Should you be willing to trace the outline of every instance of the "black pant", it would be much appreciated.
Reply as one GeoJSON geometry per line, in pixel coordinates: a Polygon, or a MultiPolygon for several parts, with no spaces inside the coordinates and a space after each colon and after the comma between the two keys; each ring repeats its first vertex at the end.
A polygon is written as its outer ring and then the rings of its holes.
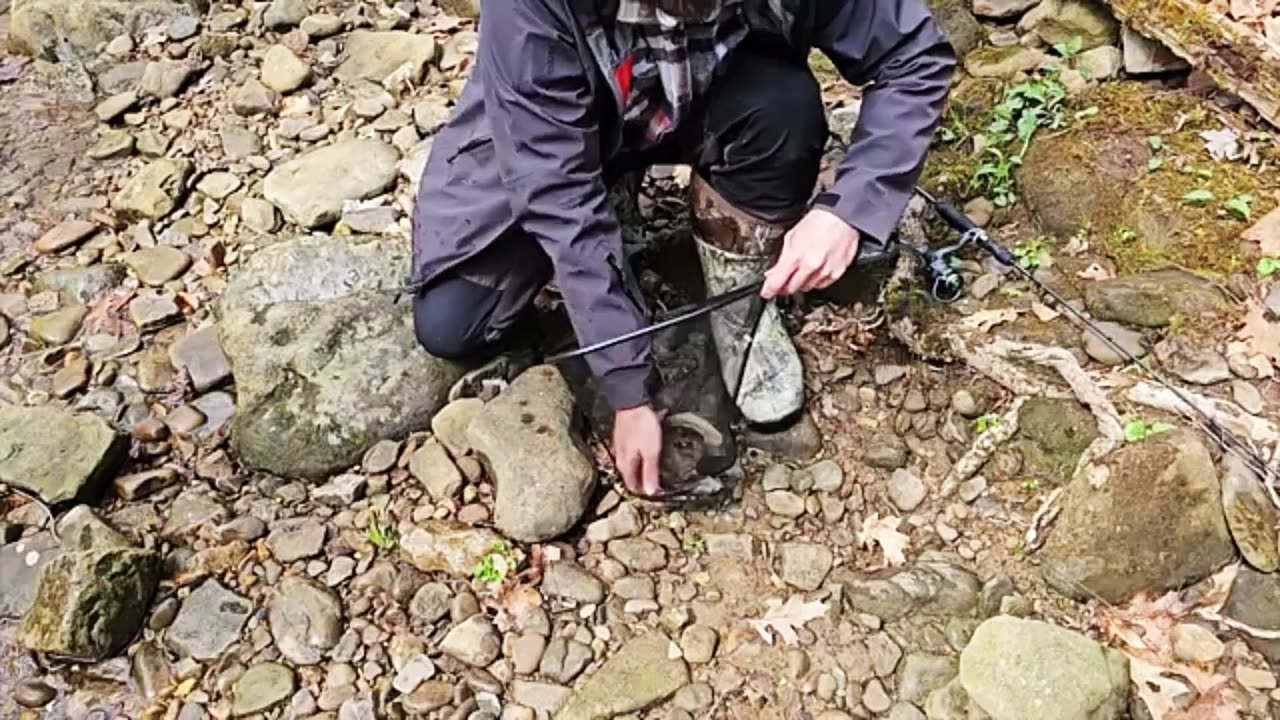
{"type": "MultiPolygon", "coordinates": [[[[828,133],[819,87],[807,66],[749,45],[740,46],[694,116],[658,147],[644,153],[626,154],[611,161],[605,173],[613,177],[656,164],[688,163],[731,204],[765,222],[777,223],[792,219],[811,197],[828,133]]],[[[460,360],[477,360],[498,352],[511,337],[535,296],[552,276],[551,262],[532,239],[517,230],[501,237],[479,255],[450,270],[417,295],[413,309],[418,340],[434,356],[460,360]]]]}

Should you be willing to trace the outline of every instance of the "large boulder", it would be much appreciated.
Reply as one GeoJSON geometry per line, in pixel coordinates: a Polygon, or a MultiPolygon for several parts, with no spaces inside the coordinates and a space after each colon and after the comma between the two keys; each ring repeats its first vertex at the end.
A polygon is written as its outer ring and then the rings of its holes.
{"type": "Polygon", "coordinates": [[[471,446],[487,465],[496,484],[494,519],[496,527],[504,534],[522,542],[542,542],[561,535],[575,525],[585,511],[596,482],[595,467],[575,432],[574,396],[558,370],[551,366],[538,366],[523,373],[496,399],[489,403],[468,428],[467,436],[471,446]]]}
{"type": "Polygon", "coordinates": [[[1114,278],[1091,283],[1085,287],[1085,303],[1091,314],[1098,319],[1126,323],[1134,326],[1157,328],[1167,325],[1177,316],[1182,316],[1184,320],[1196,320],[1204,316],[1220,314],[1230,309],[1230,304],[1213,283],[1181,269],[1167,269],[1114,278]]]}
{"type": "Polygon", "coordinates": [[[19,631],[19,641],[30,650],[81,659],[100,660],[118,654],[136,634],[144,620],[161,571],[161,559],[158,553],[148,550],[116,547],[66,553],[50,561],[42,570],[35,600],[19,631]]]}
{"type": "Polygon", "coordinates": [[[1052,586],[1065,595],[1082,600],[1096,598],[1115,603],[1126,602],[1139,591],[1165,592],[1203,579],[1234,557],[1235,551],[1224,519],[1217,471],[1206,447],[1190,431],[1175,431],[1118,449],[1108,459],[1109,477],[1097,488],[1088,473],[1071,482],[1061,499],[1063,512],[1050,532],[1043,553],[1043,573],[1052,586]]]}
{"type": "Polygon", "coordinates": [[[315,149],[278,166],[268,174],[263,183],[263,196],[279,208],[287,219],[308,229],[331,224],[339,220],[346,202],[362,200],[384,192],[396,182],[399,153],[393,146],[375,139],[350,139],[315,149]]]}
{"type": "Polygon", "coordinates": [[[93,58],[101,45],[124,33],[137,37],[148,28],[166,25],[179,16],[197,16],[209,4],[203,0],[17,0],[11,0],[8,42],[11,50],[47,60],[77,61],[93,58]]]}
{"type": "Polygon", "coordinates": [[[929,699],[930,718],[942,715],[933,710],[940,698],[960,690],[982,711],[993,720],[1116,720],[1127,716],[1129,685],[1128,660],[1122,653],[1104,647],[1082,635],[1044,622],[1001,616],[980,624],[960,658],[959,677],[952,685],[935,692],[929,699]]]}
{"type": "Polygon", "coordinates": [[[238,398],[231,439],[242,463],[286,476],[318,477],[354,465],[371,444],[428,428],[433,413],[445,404],[450,386],[460,378],[464,368],[428,355],[417,345],[409,301],[397,303],[389,290],[403,285],[409,273],[408,247],[398,242],[357,242],[319,236],[283,241],[256,253],[232,278],[220,304],[222,318],[218,325],[222,346],[234,369],[238,398]]]}
{"type": "Polygon", "coordinates": [[[30,407],[0,406],[0,480],[34,493],[47,503],[56,504],[78,499],[92,499],[126,459],[129,442],[100,417],[90,414],[80,414],[50,407],[30,407]]]}

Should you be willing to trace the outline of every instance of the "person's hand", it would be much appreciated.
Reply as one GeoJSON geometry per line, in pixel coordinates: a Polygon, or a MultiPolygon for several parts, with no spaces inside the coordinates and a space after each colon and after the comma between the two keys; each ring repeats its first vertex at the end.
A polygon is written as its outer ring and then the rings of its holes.
{"type": "Polygon", "coordinates": [[[860,238],[858,231],[831,212],[815,207],[786,234],[780,258],[765,274],[765,280],[761,294],[766,299],[824,288],[832,284],[842,276],[856,257],[860,238]]]}
{"type": "Polygon", "coordinates": [[[659,473],[662,444],[662,429],[660,419],[654,410],[647,405],[616,412],[613,433],[614,460],[628,490],[635,494],[645,496],[656,496],[659,492],[659,473]]]}

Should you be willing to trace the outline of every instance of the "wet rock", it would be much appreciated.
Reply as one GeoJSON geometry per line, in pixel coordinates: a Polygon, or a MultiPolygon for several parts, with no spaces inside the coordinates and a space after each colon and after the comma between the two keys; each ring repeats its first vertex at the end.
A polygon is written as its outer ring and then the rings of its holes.
{"type": "Polygon", "coordinates": [[[83,220],[66,220],[50,229],[36,241],[34,247],[39,252],[47,254],[58,253],[75,246],[86,240],[98,231],[98,224],[83,220]]]}
{"type": "Polygon", "coordinates": [[[266,544],[275,558],[280,562],[287,563],[315,556],[322,550],[326,534],[325,525],[313,519],[304,517],[286,520],[274,524],[266,540],[266,544]]]}
{"type": "Polygon", "coordinates": [[[124,462],[128,448],[128,440],[97,415],[74,413],[51,407],[30,407],[0,406],[0,480],[33,493],[51,505],[78,499],[92,499],[100,495],[104,483],[124,462]]]}
{"type": "Polygon", "coordinates": [[[550,564],[545,568],[541,590],[546,596],[568,599],[584,604],[599,603],[604,599],[604,586],[596,577],[573,561],[560,561],[550,564]]]}
{"type": "Polygon", "coordinates": [[[87,61],[96,57],[99,48],[115,38],[141,28],[161,27],[182,15],[194,16],[197,12],[194,5],[176,0],[139,0],[128,2],[109,0],[26,0],[14,4],[9,20],[8,42],[14,50],[46,60],[87,61]]]}
{"type": "Polygon", "coordinates": [[[441,641],[440,648],[442,652],[462,662],[475,667],[485,667],[498,658],[501,650],[501,640],[495,628],[486,618],[477,615],[467,619],[452,628],[441,641]]]}
{"type": "Polygon", "coordinates": [[[231,378],[232,371],[230,363],[223,352],[218,339],[218,332],[215,326],[209,325],[186,335],[174,343],[169,350],[169,358],[175,369],[185,371],[197,392],[206,392],[222,384],[231,378]]]}
{"type": "Polygon", "coordinates": [[[445,500],[455,497],[461,490],[464,484],[464,478],[443,447],[435,438],[430,438],[412,455],[409,467],[411,474],[420,481],[434,500],[445,500]]]}
{"type": "Polygon", "coordinates": [[[125,280],[126,272],[122,265],[115,263],[104,263],[82,268],[57,268],[45,271],[36,276],[36,287],[41,290],[50,290],[58,292],[65,302],[75,305],[85,305],[101,294],[119,286],[125,280]]]}
{"type": "Polygon", "coordinates": [[[176,248],[164,246],[143,249],[124,255],[123,261],[143,283],[157,288],[182,275],[192,263],[190,256],[176,248]]]}
{"type": "Polygon", "coordinates": [[[276,167],[267,175],[263,185],[264,196],[278,207],[288,219],[308,228],[331,224],[340,218],[344,203],[365,199],[384,192],[394,184],[399,153],[391,146],[374,139],[353,139],[318,148],[276,167]]]}
{"type": "Polygon", "coordinates": [[[1125,276],[1090,283],[1085,286],[1085,298],[1088,309],[1096,318],[1152,328],[1164,327],[1176,314],[1191,318],[1225,312],[1229,307],[1222,295],[1215,287],[1206,281],[1182,270],[1170,269],[1125,276]]]}
{"type": "Polygon", "coordinates": [[[1155,346],[1155,354],[1161,365],[1167,372],[1189,383],[1199,385],[1212,385],[1232,379],[1232,374],[1224,356],[1210,349],[1179,336],[1170,336],[1155,346]]]}
{"type": "Polygon", "coordinates": [[[476,566],[503,541],[502,537],[490,531],[447,521],[427,521],[413,528],[401,538],[400,547],[401,557],[423,572],[443,572],[462,577],[470,577],[476,566]]]}
{"type": "Polygon", "coordinates": [[[902,512],[910,512],[918,508],[928,495],[928,488],[920,478],[911,471],[899,468],[892,473],[886,487],[886,491],[891,502],[902,512]]]}
{"type": "Polygon", "coordinates": [[[40,572],[47,563],[62,554],[62,548],[50,533],[45,532],[19,539],[0,548],[0,574],[5,580],[0,586],[0,618],[20,619],[27,613],[35,599],[40,572]]]}
{"type": "Polygon", "coordinates": [[[177,95],[188,82],[197,69],[195,65],[187,61],[177,60],[156,60],[148,63],[145,68],[140,81],[141,94],[145,97],[150,97],[163,100],[177,95]]]}
{"type": "Polygon", "coordinates": [[[74,338],[87,314],[87,309],[83,306],[75,305],[34,317],[31,322],[30,331],[33,338],[47,345],[55,346],[65,344],[74,338]]]}
{"type": "Polygon", "coordinates": [[[437,55],[436,41],[430,35],[398,31],[378,32],[357,29],[346,38],[346,59],[336,72],[336,77],[343,82],[350,84],[362,79],[380,83],[407,63],[409,67],[408,81],[415,83],[421,82],[428,65],[437,55]]]}
{"type": "Polygon", "coordinates": [[[552,366],[538,366],[525,371],[497,398],[489,403],[468,427],[467,437],[475,451],[485,462],[495,482],[494,524],[503,534],[523,542],[542,542],[559,536],[576,524],[585,511],[596,481],[595,466],[574,429],[574,398],[560,372],[552,366]]]}
{"type": "Polygon", "coordinates": [[[232,688],[233,701],[231,707],[231,715],[237,717],[263,712],[283,702],[293,695],[296,685],[293,671],[285,665],[273,662],[262,662],[251,667],[238,678],[232,688]]]}
{"type": "Polygon", "coordinates": [[[296,90],[310,80],[312,74],[311,67],[299,58],[288,48],[282,45],[275,45],[264,54],[261,69],[261,81],[267,87],[283,94],[296,90]]]}
{"type": "Polygon", "coordinates": [[[1224,455],[1222,463],[1222,497],[1224,512],[1230,533],[1246,562],[1264,572],[1273,572],[1280,568],[1280,552],[1276,540],[1276,528],[1280,523],[1280,514],[1271,502],[1262,483],[1254,472],[1236,455],[1229,453],[1224,455]]]}
{"type": "Polygon", "coordinates": [[[232,278],[221,302],[220,340],[235,372],[238,396],[231,441],[242,463],[284,476],[314,477],[342,471],[358,462],[367,447],[379,440],[402,437],[427,427],[433,412],[443,406],[450,386],[462,375],[462,366],[430,357],[417,344],[409,304],[398,303],[382,291],[402,285],[408,273],[407,247],[398,242],[355,243],[348,239],[308,238],[278,243],[255,253],[232,278]]]}
{"type": "Polygon", "coordinates": [[[472,449],[467,434],[469,427],[485,406],[484,402],[477,398],[463,398],[450,403],[443,408],[432,418],[431,427],[435,437],[456,459],[465,455],[472,449]]]}
{"type": "Polygon", "coordinates": [[[30,650],[79,658],[104,659],[121,651],[141,627],[161,570],[161,560],[158,554],[151,551],[119,547],[66,553],[53,559],[42,569],[35,599],[19,631],[18,641],[30,650]]]}
{"type": "Polygon", "coordinates": [[[253,604],[245,598],[227,589],[215,579],[209,579],[202,584],[187,597],[173,622],[166,631],[165,638],[168,645],[179,657],[188,657],[204,661],[216,659],[238,640],[245,623],[253,611],[253,604]]]}
{"type": "Polygon", "coordinates": [[[627,642],[594,673],[579,685],[557,714],[556,720],[591,720],[598,717],[611,717],[646,709],[668,698],[689,681],[689,671],[684,661],[668,652],[672,641],[661,633],[649,633],[627,642]]]}
{"type": "Polygon", "coordinates": [[[1050,532],[1042,554],[1044,576],[1062,594],[1081,599],[1095,597],[1111,602],[1122,602],[1143,590],[1160,593],[1201,580],[1235,556],[1222,511],[1218,476],[1208,452],[1195,435],[1181,431],[1156,436],[1139,444],[1123,447],[1109,456],[1110,476],[1102,487],[1095,489],[1084,475],[1071,483],[1062,499],[1063,512],[1050,532]]]}
{"type": "MultiPolygon", "coordinates": [[[[1275,633],[1280,630],[1280,575],[1263,573],[1246,566],[1240,568],[1222,612],[1223,616],[1254,628],[1275,633]]],[[[1280,663],[1280,640],[1258,638],[1245,633],[1244,638],[1249,647],[1265,656],[1271,663],[1280,663]]]]}
{"type": "Polygon", "coordinates": [[[1121,30],[1124,70],[1134,76],[1186,71],[1190,67],[1186,61],[1158,42],[1147,38],[1124,25],[1121,30]]]}
{"type": "Polygon", "coordinates": [[[1078,36],[1082,51],[1100,46],[1115,45],[1119,40],[1120,24],[1104,5],[1088,0],[1044,0],[1019,22],[1018,27],[1022,32],[1033,30],[1049,45],[1069,42],[1078,36]]]}
{"type": "Polygon", "coordinates": [[[834,555],[830,549],[823,545],[799,542],[782,543],[778,548],[779,577],[788,584],[806,591],[813,591],[821,587],[834,562],[834,555]]]}
{"type": "Polygon", "coordinates": [[[152,161],[127,181],[117,194],[112,198],[111,208],[127,216],[156,220],[165,216],[174,210],[186,191],[186,183],[192,171],[192,164],[188,161],[169,158],[161,158],[152,161]]]}
{"type": "Polygon", "coordinates": [[[964,690],[977,705],[995,720],[1116,720],[1126,716],[1129,687],[1128,660],[1121,653],[1104,647],[1082,635],[1042,622],[1006,617],[997,617],[982,623],[961,655],[959,680],[964,690]]]}
{"type": "Polygon", "coordinates": [[[287,576],[278,583],[275,596],[268,609],[268,620],[271,634],[281,654],[291,662],[300,665],[314,665],[322,661],[325,652],[337,645],[342,633],[342,608],[340,600],[333,592],[315,581],[295,576],[287,576]]]}
{"type": "Polygon", "coordinates": [[[853,611],[873,615],[886,622],[891,622],[913,613],[926,616],[942,617],[971,615],[977,608],[981,583],[970,571],[942,561],[923,560],[912,566],[865,575],[841,568],[831,574],[831,581],[844,587],[844,604],[853,611]]]}
{"type": "Polygon", "coordinates": [[[285,30],[299,25],[310,14],[309,0],[272,0],[263,15],[263,25],[270,30],[285,30]]]}
{"type": "MultiPolygon", "coordinates": [[[[1095,321],[1098,328],[1103,332],[1123,350],[1140,359],[1148,355],[1148,347],[1143,334],[1118,323],[1106,321],[1095,321]]],[[[1083,331],[1081,336],[1085,352],[1094,360],[1108,366],[1117,366],[1126,364],[1130,361],[1106,342],[1101,335],[1090,329],[1083,331]]]]}

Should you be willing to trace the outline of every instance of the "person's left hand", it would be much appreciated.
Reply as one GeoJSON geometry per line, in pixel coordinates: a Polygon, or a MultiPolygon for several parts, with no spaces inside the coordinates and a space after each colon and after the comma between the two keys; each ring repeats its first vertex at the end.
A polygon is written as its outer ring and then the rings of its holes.
{"type": "Polygon", "coordinates": [[[859,232],[831,212],[815,207],[786,234],[780,258],[765,274],[765,280],[761,294],[766,299],[824,288],[832,284],[842,276],[856,257],[860,238],[859,232]]]}

